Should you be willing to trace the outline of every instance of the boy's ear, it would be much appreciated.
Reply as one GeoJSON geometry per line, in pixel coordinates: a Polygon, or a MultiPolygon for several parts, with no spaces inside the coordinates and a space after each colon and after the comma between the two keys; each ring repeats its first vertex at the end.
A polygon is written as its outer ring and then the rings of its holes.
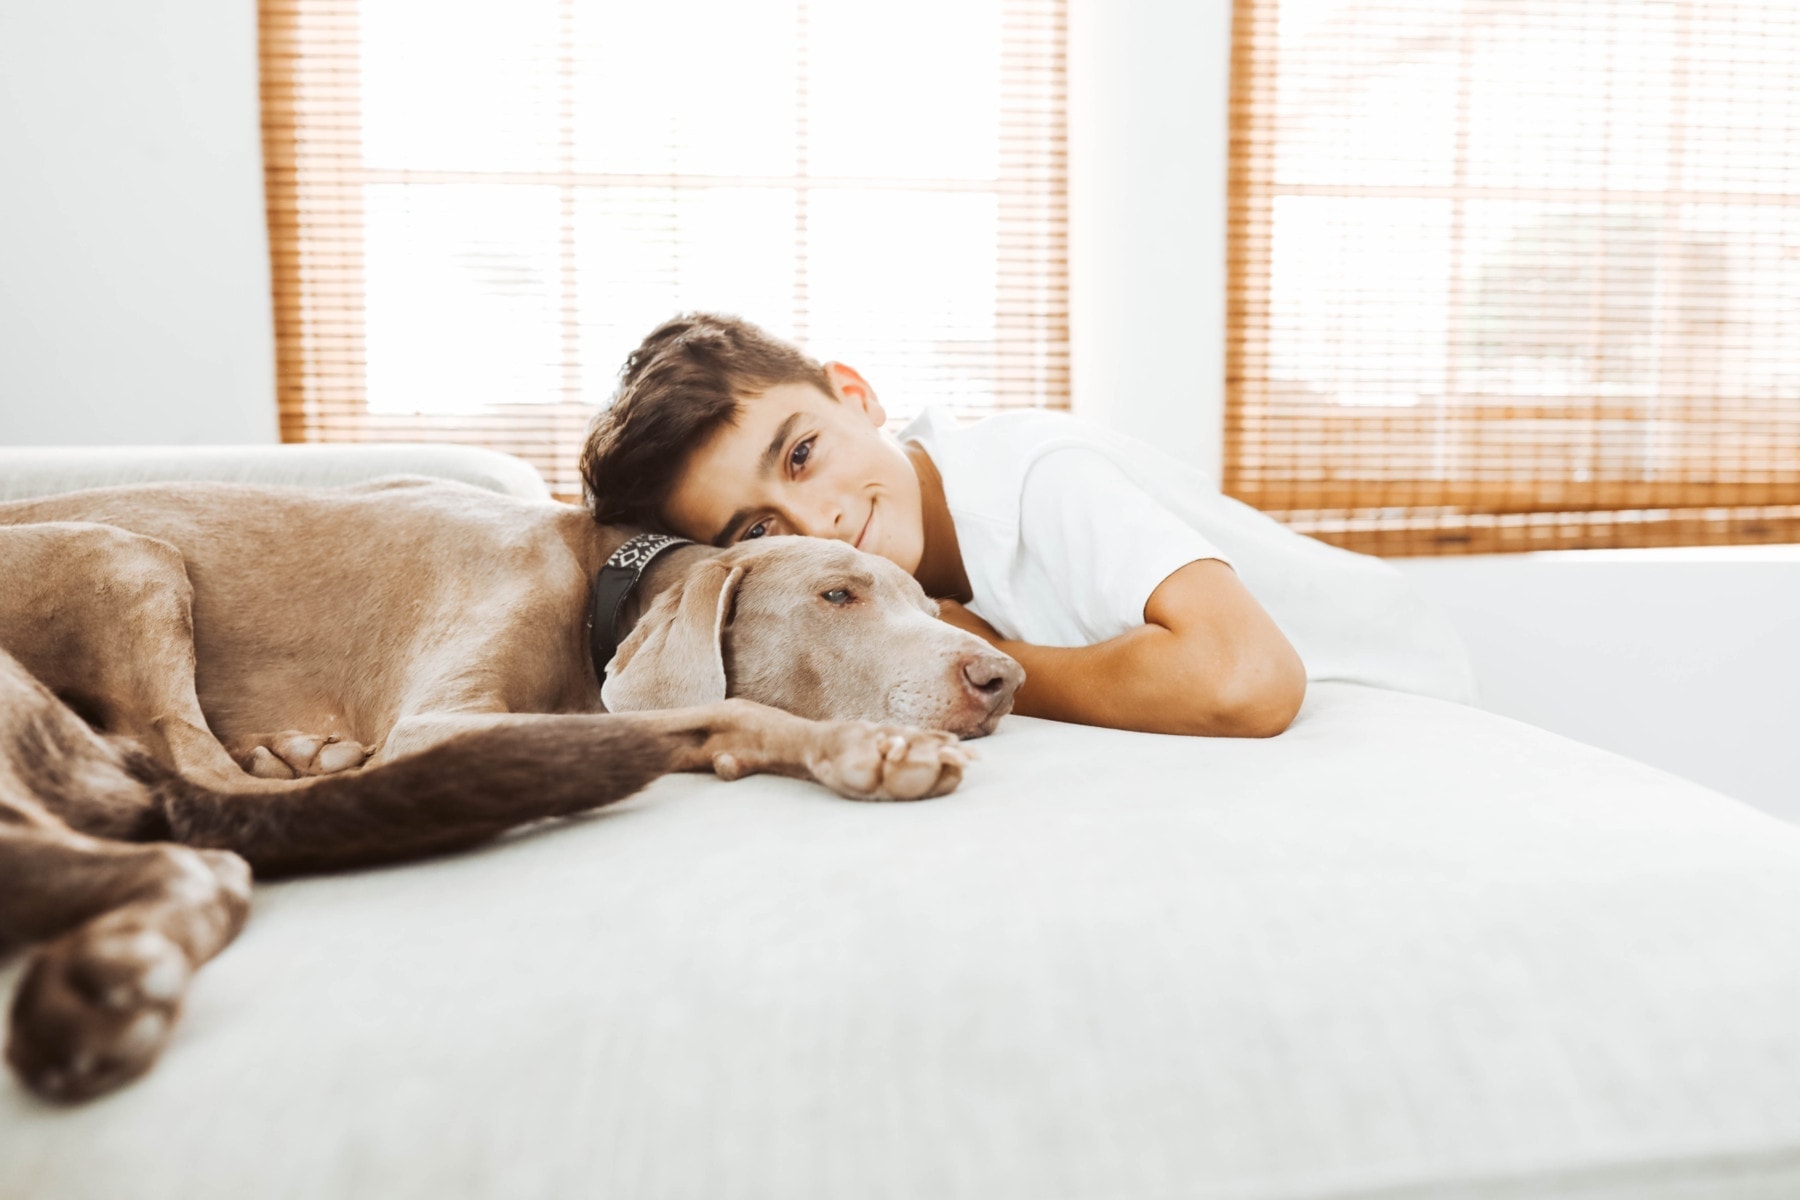
{"type": "Polygon", "coordinates": [[[887,416],[872,386],[853,368],[841,362],[831,361],[823,364],[834,391],[840,401],[856,408],[864,414],[877,429],[886,424],[887,416]]]}

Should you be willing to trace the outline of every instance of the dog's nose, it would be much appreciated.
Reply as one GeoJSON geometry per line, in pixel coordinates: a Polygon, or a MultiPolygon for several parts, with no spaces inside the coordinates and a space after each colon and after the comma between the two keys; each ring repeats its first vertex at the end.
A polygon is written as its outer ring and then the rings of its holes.
{"type": "Polygon", "coordinates": [[[1023,680],[1022,668],[1010,657],[994,653],[970,655],[963,660],[961,674],[965,685],[978,696],[988,700],[996,700],[1011,694],[1023,680]]]}

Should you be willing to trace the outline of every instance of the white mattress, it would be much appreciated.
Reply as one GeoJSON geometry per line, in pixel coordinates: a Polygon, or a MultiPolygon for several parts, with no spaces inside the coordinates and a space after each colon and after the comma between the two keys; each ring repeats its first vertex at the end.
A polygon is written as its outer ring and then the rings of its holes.
{"type": "Polygon", "coordinates": [[[202,976],[166,1061],[143,1083],[85,1109],[52,1110],[0,1082],[0,1197],[204,1200],[214,1197],[978,1198],[984,1200],[1382,1197],[1791,1197],[1800,1194],[1800,831],[1670,775],[1469,708],[1350,684],[1322,684],[1289,734],[1267,742],[1166,738],[1009,720],[958,794],[913,806],[856,805],[795,781],[668,778],[621,809],[440,862],[263,888],[248,932],[202,976]]]}

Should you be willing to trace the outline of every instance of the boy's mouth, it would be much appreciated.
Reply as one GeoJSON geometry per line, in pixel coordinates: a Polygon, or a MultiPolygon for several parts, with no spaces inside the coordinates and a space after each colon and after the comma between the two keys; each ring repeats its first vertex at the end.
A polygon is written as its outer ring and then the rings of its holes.
{"type": "Polygon", "coordinates": [[[859,533],[853,543],[853,548],[860,550],[872,523],[873,515],[874,503],[872,500],[869,514],[865,521],[864,525],[859,533]]]}

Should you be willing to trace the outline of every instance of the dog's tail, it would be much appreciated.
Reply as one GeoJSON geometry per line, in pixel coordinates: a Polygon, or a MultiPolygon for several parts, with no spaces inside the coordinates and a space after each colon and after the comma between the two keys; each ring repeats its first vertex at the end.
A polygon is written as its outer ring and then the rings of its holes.
{"type": "Polygon", "coordinates": [[[471,846],[525,823],[587,811],[627,798],[670,769],[674,754],[670,738],[579,716],[545,716],[529,722],[464,733],[415,754],[365,769],[313,778],[276,792],[224,793],[199,787],[147,759],[134,759],[130,769],[154,790],[168,839],[199,847],[231,850],[245,857],[259,876],[266,877],[350,868],[421,857],[471,846]]]}

